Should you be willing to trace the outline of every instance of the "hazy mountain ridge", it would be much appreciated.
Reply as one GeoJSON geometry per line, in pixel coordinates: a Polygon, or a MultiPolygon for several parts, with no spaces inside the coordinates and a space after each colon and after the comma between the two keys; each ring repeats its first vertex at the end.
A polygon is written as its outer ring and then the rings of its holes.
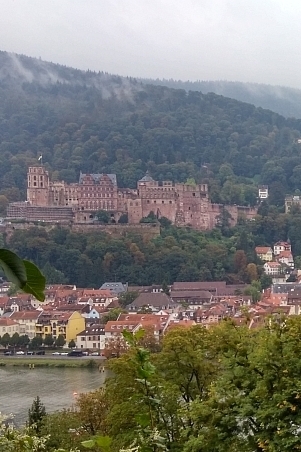
{"type": "Polygon", "coordinates": [[[99,90],[104,99],[114,95],[121,99],[124,98],[131,98],[133,92],[141,90],[141,83],[137,83],[136,79],[112,75],[104,72],[84,71],[61,65],[22,55],[0,51],[0,87],[5,88],[30,83],[36,83],[43,87],[48,87],[49,85],[62,84],[75,87],[93,88],[99,90]]]}
{"type": "Polygon", "coordinates": [[[182,81],[170,79],[139,79],[114,75],[104,72],[84,71],[26,56],[0,51],[0,87],[6,87],[14,85],[15,89],[19,85],[35,82],[42,87],[49,87],[49,85],[62,84],[74,87],[90,88],[99,90],[103,99],[115,96],[119,99],[133,100],[133,94],[144,90],[143,85],[148,84],[165,86],[175,89],[183,89],[187,91],[199,91],[205,94],[212,92],[216,94],[231,98],[273,111],[287,117],[301,118],[301,90],[280,86],[275,86],[262,84],[225,81],[182,81]]]}
{"type": "Polygon", "coordinates": [[[200,91],[205,94],[212,92],[244,102],[253,104],[257,107],[271,110],[280,114],[288,118],[289,117],[301,118],[301,90],[283,86],[277,86],[255,83],[246,83],[235,81],[184,81],[169,79],[141,79],[142,82],[165,86],[177,89],[183,89],[187,91],[200,91]]]}

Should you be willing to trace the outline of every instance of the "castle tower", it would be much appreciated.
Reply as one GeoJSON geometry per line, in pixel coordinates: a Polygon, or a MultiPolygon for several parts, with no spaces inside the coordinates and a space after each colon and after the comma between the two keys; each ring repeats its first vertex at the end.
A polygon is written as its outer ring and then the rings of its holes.
{"type": "Polygon", "coordinates": [[[35,167],[29,167],[27,175],[27,200],[31,205],[38,206],[48,206],[49,200],[49,177],[48,173],[43,166],[35,167]]]}

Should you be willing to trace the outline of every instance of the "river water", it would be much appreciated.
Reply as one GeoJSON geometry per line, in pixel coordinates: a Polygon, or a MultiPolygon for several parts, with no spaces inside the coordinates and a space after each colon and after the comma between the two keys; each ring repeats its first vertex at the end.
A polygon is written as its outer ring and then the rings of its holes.
{"type": "Polygon", "coordinates": [[[16,368],[0,368],[0,412],[4,414],[14,414],[14,423],[19,426],[25,423],[28,417],[28,411],[32,404],[34,398],[38,395],[46,408],[46,412],[49,413],[66,408],[71,407],[79,393],[87,392],[98,388],[103,385],[106,376],[106,372],[100,372],[94,369],[80,368],[47,368],[27,369],[15,367],[16,368]]]}

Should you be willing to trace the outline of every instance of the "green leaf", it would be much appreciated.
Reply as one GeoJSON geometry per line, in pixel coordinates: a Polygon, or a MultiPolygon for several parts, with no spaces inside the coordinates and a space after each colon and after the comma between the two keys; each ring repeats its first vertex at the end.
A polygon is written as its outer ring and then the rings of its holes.
{"type": "Polygon", "coordinates": [[[44,301],[45,298],[44,293],[46,280],[38,268],[31,262],[19,258],[16,254],[9,250],[5,249],[0,249],[0,265],[9,281],[15,284],[15,286],[25,292],[33,295],[40,301],[44,301]]]}
{"type": "Polygon", "coordinates": [[[135,341],[134,340],[133,333],[130,332],[126,330],[125,329],[122,333],[122,334],[124,338],[130,345],[134,345],[135,341]]]}
{"type": "Polygon", "coordinates": [[[44,301],[45,297],[44,293],[46,281],[45,277],[35,265],[31,262],[24,260],[23,262],[26,270],[27,278],[27,284],[21,289],[25,292],[33,295],[40,301],[44,301]]]}
{"type": "Polygon", "coordinates": [[[98,446],[99,446],[102,452],[110,452],[110,446],[112,441],[110,437],[106,436],[96,436],[92,438],[92,439],[84,441],[81,444],[86,448],[90,449],[97,445],[98,446]]]}
{"type": "Polygon", "coordinates": [[[89,439],[91,440],[88,440],[81,442],[82,446],[89,449],[93,448],[95,444],[95,441],[93,439],[89,439]]]}
{"type": "Polygon", "coordinates": [[[106,436],[96,436],[95,439],[96,444],[105,452],[109,452],[111,443],[112,441],[110,437],[106,436]]]}
{"type": "Polygon", "coordinates": [[[140,329],[136,332],[135,333],[135,339],[138,340],[142,339],[143,338],[145,334],[145,330],[144,329],[140,329]]]}
{"type": "Polygon", "coordinates": [[[26,269],[23,261],[14,253],[8,250],[4,249],[0,249],[0,265],[9,281],[13,282],[19,289],[23,289],[27,282],[27,278],[26,269]]]}
{"type": "Polygon", "coordinates": [[[137,414],[135,417],[136,422],[142,427],[146,427],[150,425],[150,416],[147,414],[137,414]]]}

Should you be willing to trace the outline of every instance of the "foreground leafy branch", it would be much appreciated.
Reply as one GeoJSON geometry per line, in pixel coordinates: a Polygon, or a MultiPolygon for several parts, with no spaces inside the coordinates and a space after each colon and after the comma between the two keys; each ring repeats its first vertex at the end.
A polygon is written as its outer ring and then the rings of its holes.
{"type": "Polygon", "coordinates": [[[46,280],[44,276],[40,271],[36,265],[29,261],[23,260],[10,250],[4,249],[0,249],[0,264],[8,280],[12,282],[19,289],[26,293],[33,295],[38,301],[44,301],[45,297],[44,293],[46,280]]]}

